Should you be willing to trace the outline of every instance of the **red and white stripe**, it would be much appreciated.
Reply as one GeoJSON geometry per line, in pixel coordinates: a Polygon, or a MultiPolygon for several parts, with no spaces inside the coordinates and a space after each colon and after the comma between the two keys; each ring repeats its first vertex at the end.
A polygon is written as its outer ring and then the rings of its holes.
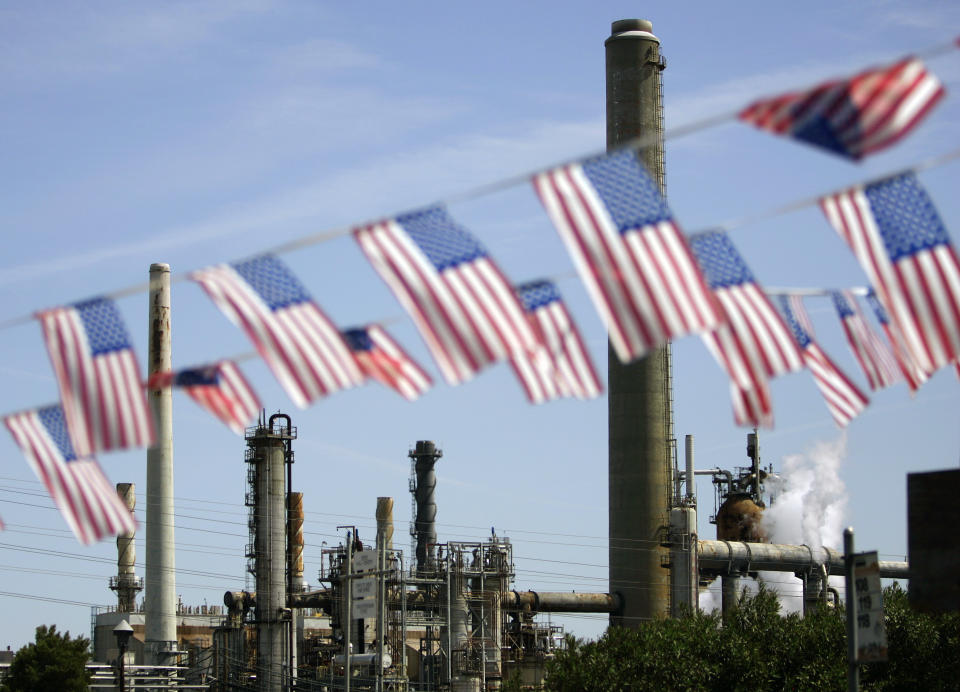
{"type": "Polygon", "coordinates": [[[815,342],[811,341],[803,351],[804,359],[838,427],[844,427],[865,409],[870,401],[860,390],[832,361],[815,342]]]}
{"type": "Polygon", "coordinates": [[[562,301],[555,300],[527,314],[539,330],[544,346],[531,353],[520,354],[511,358],[511,366],[523,386],[529,401],[535,404],[564,397],[571,397],[584,400],[598,397],[603,391],[603,385],[598,375],[577,327],[562,301]]]}
{"type": "Polygon", "coordinates": [[[55,372],[65,416],[74,449],[81,458],[96,452],[150,446],[154,441],[153,419],[148,407],[134,352],[129,348],[93,356],[82,320],[75,309],[64,307],[42,312],[38,315],[49,355],[55,372]]]}
{"type": "Polygon", "coordinates": [[[805,308],[802,295],[794,294],[788,294],[787,299],[789,307],[801,328],[811,339],[815,337],[815,332],[814,327],[805,308]]]}
{"type": "Polygon", "coordinates": [[[754,282],[718,289],[714,291],[725,312],[727,323],[716,329],[703,335],[704,342],[731,379],[731,395],[734,403],[735,419],[739,425],[772,426],[772,405],[767,382],[769,378],[801,369],[804,365],[803,357],[790,330],[760,288],[754,282]]]}
{"type": "Polygon", "coordinates": [[[79,541],[85,544],[136,530],[137,523],[104,474],[98,462],[93,457],[66,462],[34,410],[7,416],[4,421],[37,477],[43,482],[58,508],[79,541]]]}
{"type": "Polygon", "coordinates": [[[906,348],[922,371],[932,372],[960,358],[960,261],[951,245],[939,245],[893,262],[889,257],[862,186],[857,186],[821,199],[821,207],[828,220],[852,250],[867,275],[890,319],[903,336],[906,348]]]}
{"type": "Polygon", "coordinates": [[[512,288],[494,262],[485,257],[451,267],[440,273],[398,222],[393,219],[353,230],[353,235],[370,262],[414,321],[447,382],[452,385],[467,381],[486,366],[537,346],[537,339],[512,288]]]}
{"type": "Polygon", "coordinates": [[[774,422],[771,397],[767,380],[762,380],[757,387],[749,388],[742,388],[731,381],[730,386],[731,399],[734,411],[735,425],[746,427],[753,427],[774,428],[774,422]]]}
{"type": "Polygon", "coordinates": [[[832,81],[804,92],[796,92],[755,102],[739,113],[739,119],[780,135],[789,135],[814,117],[824,118],[832,124],[841,145],[851,157],[857,159],[891,145],[910,132],[946,93],[935,75],[927,71],[921,60],[909,57],[889,66],[870,69],[847,80],[832,81]]]}
{"type": "Polygon", "coordinates": [[[560,235],[597,310],[607,327],[610,341],[622,362],[632,361],[669,340],[683,335],[712,329],[722,322],[722,316],[681,231],[673,221],[664,221],[621,234],[600,197],[578,163],[536,175],[533,180],[534,187],[549,216],[560,235]]]}
{"type": "Polygon", "coordinates": [[[394,390],[409,401],[414,401],[427,392],[432,386],[432,379],[384,329],[377,325],[371,325],[365,328],[373,347],[369,350],[355,350],[354,354],[361,368],[367,376],[394,390]]]}
{"type": "Polygon", "coordinates": [[[903,380],[895,357],[876,333],[871,329],[854,296],[847,290],[842,294],[855,314],[841,319],[843,329],[849,344],[866,377],[871,390],[877,391],[903,380]]]}
{"type": "Polygon", "coordinates": [[[217,265],[191,274],[191,278],[199,284],[226,316],[246,333],[277,379],[297,406],[303,408],[319,398],[361,384],[364,376],[336,327],[314,301],[302,302],[273,312],[255,290],[230,265],[217,265]]]}
{"type": "MultiPolygon", "coordinates": [[[[217,384],[201,385],[186,385],[182,387],[186,394],[204,409],[210,412],[237,434],[243,435],[247,424],[256,417],[261,408],[260,400],[244,375],[233,360],[224,360],[210,366],[218,375],[217,384]]],[[[173,372],[156,373],[149,378],[146,386],[148,389],[168,387],[172,386],[177,373],[173,372]]]]}
{"type": "Polygon", "coordinates": [[[906,348],[903,338],[894,325],[881,321],[881,325],[899,369],[911,393],[917,391],[921,385],[929,379],[929,374],[921,369],[906,348]]]}

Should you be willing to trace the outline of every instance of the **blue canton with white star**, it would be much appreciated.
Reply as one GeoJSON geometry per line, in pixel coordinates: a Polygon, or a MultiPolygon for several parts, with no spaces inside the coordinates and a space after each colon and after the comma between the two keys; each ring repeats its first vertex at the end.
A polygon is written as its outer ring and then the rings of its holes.
{"type": "Polygon", "coordinates": [[[839,315],[842,319],[848,317],[854,316],[854,312],[851,306],[843,294],[837,291],[830,292],[830,294],[839,315]]]}
{"type": "Polygon", "coordinates": [[[699,265],[710,288],[715,289],[755,282],[755,278],[725,231],[708,231],[689,237],[690,247],[699,265]]]}
{"type": "Polygon", "coordinates": [[[621,234],[663,221],[672,220],[672,215],[657,187],[632,150],[622,150],[608,155],[584,162],[582,168],[606,207],[614,223],[621,234]]]}
{"type": "Polygon", "coordinates": [[[783,315],[785,322],[790,329],[796,341],[803,350],[810,344],[811,340],[810,336],[803,329],[789,305],[788,298],[782,295],[778,297],[780,309],[783,315]]]}
{"type": "Polygon", "coordinates": [[[273,312],[297,304],[309,302],[311,298],[307,291],[282,261],[269,253],[249,260],[232,264],[234,269],[260,296],[273,312]]]}
{"type": "Polygon", "coordinates": [[[872,288],[867,292],[866,300],[873,310],[879,322],[885,325],[889,323],[889,319],[886,311],[880,302],[874,290],[872,288]]]}
{"type": "Polygon", "coordinates": [[[373,349],[373,343],[366,328],[353,328],[342,331],[342,335],[349,348],[354,351],[369,351],[373,349]]]}
{"type": "Polygon", "coordinates": [[[949,245],[950,241],[946,230],[930,198],[911,172],[864,187],[864,193],[868,200],[877,226],[891,260],[895,261],[941,245],[949,245]]]}
{"type": "Polygon", "coordinates": [[[555,286],[552,282],[545,280],[539,280],[522,284],[516,287],[516,291],[526,311],[532,312],[539,308],[554,302],[560,301],[560,295],[555,286]]]}
{"type": "Polygon", "coordinates": [[[112,300],[105,298],[96,298],[72,305],[77,312],[85,330],[92,354],[94,356],[130,348],[130,342],[121,318],[120,314],[112,300]]]}
{"type": "Polygon", "coordinates": [[[202,386],[209,386],[216,385],[220,379],[216,367],[205,367],[207,368],[188,369],[182,370],[176,373],[174,379],[174,384],[179,387],[202,386]]]}
{"type": "Polygon", "coordinates": [[[470,232],[453,220],[444,207],[436,206],[400,215],[396,220],[424,253],[440,273],[448,268],[471,262],[478,258],[486,257],[488,253],[470,232]]]}
{"type": "Polygon", "coordinates": [[[68,434],[62,406],[56,405],[41,408],[36,411],[38,417],[66,462],[77,459],[68,434]]]}

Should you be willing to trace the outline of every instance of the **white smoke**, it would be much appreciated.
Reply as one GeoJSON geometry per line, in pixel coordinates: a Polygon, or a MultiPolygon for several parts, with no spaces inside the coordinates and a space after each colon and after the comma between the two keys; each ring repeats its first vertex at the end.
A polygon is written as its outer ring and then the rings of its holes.
{"type": "MultiPolygon", "coordinates": [[[[838,549],[842,548],[842,532],[846,522],[848,494],[840,473],[840,467],[846,453],[846,436],[842,435],[837,440],[819,442],[806,452],[784,458],[779,478],[767,478],[766,488],[773,498],[773,503],[763,512],[763,525],[771,542],[783,544],[804,544],[817,548],[825,546],[838,549]]],[[[802,587],[800,581],[787,573],[765,571],[759,578],[779,594],[784,611],[795,612],[802,609],[802,587]]]]}

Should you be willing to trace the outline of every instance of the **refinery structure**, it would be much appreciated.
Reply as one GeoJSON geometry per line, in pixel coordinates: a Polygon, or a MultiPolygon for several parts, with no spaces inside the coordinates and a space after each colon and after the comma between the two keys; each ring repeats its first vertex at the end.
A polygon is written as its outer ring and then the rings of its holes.
{"type": "MultiPolygon", "coordinates": [[[[590,593],[515,589],[515,559],[510,539],[495,532],[472,541],[449,541],[437,533],[438,493],[436,467],[444,453],[430,440],[411,441],[412,549],[405,552],[393,529],[394,497],[370,497],[369,512],[376,517],[376,540],[361,541],[354,526],[341,526],[341,544],[323,548],[319,574],[303,574],[305,495],[294,490],[297,428],[288,414],[263,415],[244,435],[249,538],[245,552],[252,589],[224,583],[223,605],[195,607],[178,603],[175,597],[170,390],[151,392],[161,443],[148,456],[145,576],[135,575],[134,535],[118,537],[118,571],[108,584],[117,596],[116,607],[97,610],[93,620],[94,660],[103,666],[97,678],[112,689],[116,664],[122,662],[125,689],[257,690],[265,692],[300,690],[385,690],[475,692],[500,689],[508,680],[531,690],[541,686],[546,666],[564,642],[562,628],[540,616],[556,613],[605,613],[612,625],[633,627],[650,618],[675,617],[698,607],[700,590],[719,579],[724,613],[734,604],[743,580],[761,571],[785,572],[802,585],[804,613],[836,601],[827,578],[843,572],[844,555],[832,549],[768,543],[759,518],[771,500],[768,487],[774,468],[763,465],[756,431],[747,435],[743,466],[696,468],[693,436],[687,435],[680,450],[673,429],[671,356],[669,346],[640,361],[625,365],[609,357],[609,577],[606,590],[590,593]],[[710,521],[716,524],[716,538],[698,535],[698,499],[695,492],[697,475],[711,478],[715,491],[710,521]],[[132,627],[132,637],[122,651],[116,634],[132,627]]],[[[642,155],[650,173],[663,182],[660,73],[665,66],[649,21],[621,20],[606,41],[608,147],[638,138],[646,142],[642,155]]],[[[151,314],[150,373],[169,370],[169,267],[155,264],[151,270],[151,314]]],[[[909,578],[907,562],[879,562],[881,577],[909,578]]],[[[133,510],[134,488],[120,483],[117,491],[133,510]]]]}
{"type": "MultiPolygon", "coordinates": [[[[507,679],[536,690],[542,682],[546,664],[563,644],[563,629],[537,616],[554,613],[603,613],[622,620],[627,595],[617,592],[580,593],[514,589],[514,554],[509,537],[492,535],[473,541],[445,541],[437,533],[438,500],[436,466],[444,453],[432,441],[418,440],[409,451],[414,518],[411,524],[412,554],[407,554],[394,539],[393,497],[370,498],[377,529],[375,542],[361,543],[354,527],[341,527],[345,538],[337,547],[324,547],[317,588],[307,588],[303,568],[304,496],[292,490],[297,429],[286,414],[273,414],[245,433],[250,538],[245,551],[255,590],[225,590],[222,606],[177,606],[169,616],[176,632],[169,659],[150,661],[146,638],[149,615],[136,605],[143,581],[134,575],[133,535],[118,537],[118,569],[109,586],[117,593],[117,606],[98,610],[93,623],[94,659],[112,665],[119,656],[114,630],[122,621],[130,624],[134,633],[124,659],[129,689],[285,690],[442,690],[478,692],[499,689],[507,679]]],[[[757,435],[747,436],[747,464],[742,467],[695,469],[692,437],[686,436],[684,468],[673,467],[670,472],[669,525],[662,531],[662,546],[668,558],[661,566],[669,588],[663,606],[669,615],[697,605],[699,590],[717,578],[722,581],[723,609],[733,606],[742,579],[762,569],[793,573],[803,588],[804,610],[829,606],[834,600],[825,577],[842,572],[843,556],[833,550],[765,543],[760,521],[765,501],[764,483],[773,469],[761,467],[757,435]],[[715,488],[713,521],[717,526],[717,540],[698,540],[693,478],[709,475],[715,488]]],[[[882,576],[906,578],[906,562],[881,562],[882,576]]],[[[118,484],[118,492],[133,505],[133,486],[118,484]]],[[[106,667],[101,675],[105,681],[114,673],[106,667]]]]}

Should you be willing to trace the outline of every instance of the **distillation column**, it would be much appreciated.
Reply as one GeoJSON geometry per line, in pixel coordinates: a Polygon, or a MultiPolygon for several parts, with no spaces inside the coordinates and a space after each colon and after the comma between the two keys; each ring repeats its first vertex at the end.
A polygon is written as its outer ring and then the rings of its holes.
{"type": "MultiPolygon", "coordinates": [[[[608,411],[609,591],[621,596],[622,610],[611,617],[612,625],[635,627],[643,620],[667,615],[669,599],[669,575],[664,566],[667,556],[662,547],[669,524],[669,511],[672,429],[671,354],[669,344],[632,363],[622,364],[612,348],[608,346],[608,411]]],[[[638,154],[653,178],[663,188],[663,170],[659,39],[653,35],[651,22],[639,19],[626,19],[613,22],[611,36],[605,41],[606,59],[607,147],[612,148],[642,136],[648,144],[638,154]]]]}
{"type": "Polygon", "coordinates": [[[279,692],[283,689],[284,637],[287,623],[282,620],[287,598],[286,587],[287,552],[286,548],[285,439],[292,439],[289,423],[285,434],[283,428],[273,426],[274,415],[267,426],[261,425],[247,432],[246,439],[252,450],[252,462],[255,466],[255,503],[254,510],[255,532],[255,564],[258,689],[262,692],[279,692]]]}

